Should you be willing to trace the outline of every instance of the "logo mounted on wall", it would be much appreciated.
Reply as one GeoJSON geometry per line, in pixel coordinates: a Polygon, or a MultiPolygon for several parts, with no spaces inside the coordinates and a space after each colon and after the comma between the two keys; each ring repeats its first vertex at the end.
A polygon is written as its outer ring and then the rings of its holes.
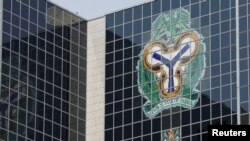
{"type": "Polygon", "coordinates": [[[164,14],[159,15],[152,24],[152,33],[150,42],[147,44],[141,52],[141,57],[137,64],[138,76],[139,92],[148,100],[144,105],[144,112],[147,117],[152,118],[162,111],[164,109],[168,109],[172,107],[180,106],[186,108],[192,108],[198,102],[200,95],[196,87],[198,86],[199,80],[203,78],[205,71],[205,55],[206,47],[201,38],[202,36],[190,26],[190,15],[188,11],[182,8],[181,8],[174,11],[164,14]]]}
{"type": "Polygon", "coordinates": [[[163,141],[179,141],[180,137],[180,131],[177,129],[173,130],[172,130],[164,133],[163,136],[163,141]]]}

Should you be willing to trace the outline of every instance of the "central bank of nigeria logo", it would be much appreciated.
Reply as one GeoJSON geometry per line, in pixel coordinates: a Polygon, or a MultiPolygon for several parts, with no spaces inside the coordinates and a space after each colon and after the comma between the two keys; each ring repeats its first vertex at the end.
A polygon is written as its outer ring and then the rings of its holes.
{"type": "Polygon", "coordinates": [[[141,52],[141,57],[137,64],[138,76],[139,91],[147,101],[144,105],[144,112],[147,117],[151,118],[155,116],[164,109],[168,109],[172,107],[180,106],[186,108],[193,108],[198,101],[200,96],[199,91],[197,88],[200,79],[204,76],[205,70],[205,55],[206,45],[203,43],[201,34],[191,28],[190,15],[188,11],[182,8],[181,8],[174,11],[164,14],[159,15],[152,24],[152,32],[151,39],[141,52]]]}

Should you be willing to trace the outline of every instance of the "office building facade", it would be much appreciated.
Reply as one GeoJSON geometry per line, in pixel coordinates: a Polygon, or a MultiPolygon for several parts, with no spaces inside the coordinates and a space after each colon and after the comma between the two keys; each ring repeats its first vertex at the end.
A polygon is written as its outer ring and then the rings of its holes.
{"type": "Polygon", "coordinates": [[[214,124],[249,124],[249,30],[249,1],[221,0],[157,0],[152,2],[130,8],[110,14],[106,16],[106,48],[105,55],[106,60],[105,65],[106,69],[105,80],[105,141],[116,141],[120,140],[129,141],[173,141],[203,141],[207,140],[207,125],[214,124]]]}
{"type": "Polygon", "coordinates": [[[70,141],[81,141],[85,139],[86,89],[86,41],[87,37],[86,30],[86,21],[51,3],[44,0],[1,0],[1,49],[1,90],[0,101],[1,105],[0,124],[0,140],[7,141],[70,141]]]}
{"type": "Polygon", "coordinates": [[[207,126],[211,124],[250,124],[250,95],[249,82],[250,50],[249,25],[250,1],[244,0],[157,0],[122,10],[88,21],[81,18],[46,0],[0,0],[1,4],[1,52],[0,68],[1,72],[0,117],[0,140],[9,141],[33,141],[62,141],[103,141],[203,141],[207,141],[207,126]]]}

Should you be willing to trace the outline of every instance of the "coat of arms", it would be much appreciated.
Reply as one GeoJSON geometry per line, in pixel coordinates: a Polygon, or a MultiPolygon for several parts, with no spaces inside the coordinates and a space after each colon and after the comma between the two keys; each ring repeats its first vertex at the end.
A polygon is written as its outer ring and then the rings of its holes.
{"type": "Polygon", "coordinates": [[[193,108],[198,101],[200,96],[199,91],[197,88],[200,79],[204,76],[206,63],[205,62],[205,57],[206,45],[203,43],[201,34],[191,28],[190,21],[190,15],[188,11],[182,8],[158,16],[152,24],[152,32],[151,39],[141,52],[141,57],[137,64],[138,76],[139,92],[148,100],[144,105],[144,112],[147,117],[151,118],[155,116],[164,109],[168,109],[172,107],[181,106],[185,108],[193,108]]]}
{"type": "Polygon", "coordinates": [[[163,141],[179,141],[180,137],[180,131],[177,129],[173,130],[172,130],[164,133],[163,136],[163,141]]]}

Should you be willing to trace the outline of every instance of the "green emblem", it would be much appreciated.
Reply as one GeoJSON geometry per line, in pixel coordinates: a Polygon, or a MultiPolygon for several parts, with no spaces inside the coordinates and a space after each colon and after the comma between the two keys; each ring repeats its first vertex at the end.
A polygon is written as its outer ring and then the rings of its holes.
{"type": "Polygon", "coordinates": [[[206,46],[202,40],[202,36],[190,26],[190,13],[186,10],[182,8],[160,15],[152,22],[152,32],[151,39],[141,52],[141,57],[137,64],[138,76],[138,87],[139,91],[147,101],[144,105],[144,112],[147,117],[152,118],[162,111],[164,109],[168,109],[172,107],[180,106],[186,108],[193,108],[198,101],[200,96],[200,91],[196,88],[200,80],[204,77],[206,63],[205,62],[205,56],[206,46]]]}
{"type": "Polygon", "coordinates": [[[180,133],[179,129],[174,129],[176,130],[171,130],[167,132],[166,131],[163,135],[163,141],[179,141],[180,139],[180,133]]]}

